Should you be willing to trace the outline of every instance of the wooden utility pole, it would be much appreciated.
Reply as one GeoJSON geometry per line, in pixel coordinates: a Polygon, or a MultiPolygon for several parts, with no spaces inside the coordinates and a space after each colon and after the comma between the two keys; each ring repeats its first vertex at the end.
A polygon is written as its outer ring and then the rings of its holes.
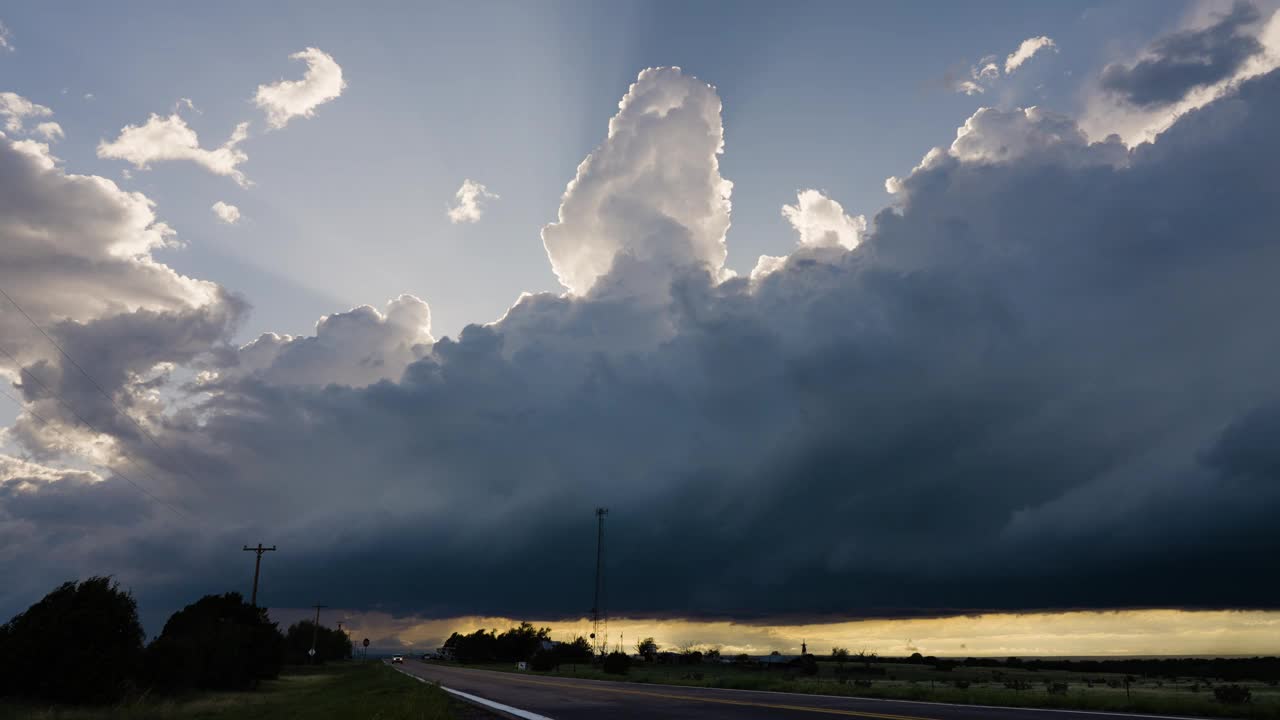
{"type": "Polygon", "coordinates": [[[256,599],[259,581],[261,560],[263,553],[277,550],[276,546],[265,547],[260,543],[255,547],[250,547],[246,545],[243,547],[243,551],[251,551],[256,553],[255,570],[251,598],[251,605],[257,607],[256,599]]]}
{"type": "Polygon", "coordinates": [[[314,606],[316,610],[315,618],[313,626],[313,632],[312,645],[309,654],[314,664],[317,660],[317,640],[319,624],[319,613],[322,608],[327,608],[328,606],[318,604],[314,606]]]}

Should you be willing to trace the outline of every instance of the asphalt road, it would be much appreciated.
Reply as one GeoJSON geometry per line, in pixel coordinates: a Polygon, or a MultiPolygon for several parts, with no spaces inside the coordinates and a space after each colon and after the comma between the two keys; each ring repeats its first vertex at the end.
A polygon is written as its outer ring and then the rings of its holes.
{"type": "Polygon", "coordinates": [[[1151,718],[1160,716],[969,706],[752,691],[745,691],[575,679],[480,670],[408,660],[399,669],[449,688],[556,720],[655,718],[725,718],[735,720],[753,720],[759,718],[807,718],[830,716],[899,720],[1103,720],[1111,718],[1151,718]]]}

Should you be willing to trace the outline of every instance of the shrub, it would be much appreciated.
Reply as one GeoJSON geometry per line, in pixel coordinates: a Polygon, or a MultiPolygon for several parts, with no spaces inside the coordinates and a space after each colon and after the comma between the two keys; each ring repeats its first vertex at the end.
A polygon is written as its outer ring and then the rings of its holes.
{"type": "Polygon", "coordinates": [[[55,589],[27,610],[0,627],[0,695],[14,695],[56,702],[82,703],[112,703],[124,697],[135,685],[142,658],[144,633],[137,617],[135,600],[108,577],[94,577],[79,583],[68,582],[55,589]]]}
{"type": "Polygon", "coordinates": [[[871,680],[861,679],[854,679],[853,683],[855,687],[866,688],[872,687],[873,683],[871,680]]]}
{"type": "Polygon", "coordinates": [[[1065,682],[1052,682],[1047,688],[1047,692],[1052,695],[1067,695],[1069,685],[1065,682]]]}
{"type": "Polygon", "coordinates": [[[631,661],[630,657],[623,653],[615,651],[609,654],[604,658],[603,665],[603,671],[612,674],[623,675],[628,672],[631,661]]]}
{"type": "Polygon", "coordinates": [[[555,669],[559,664],[559,658],[555,652],[541,649],[539,649],[530,657],[529,664],[530,669],[543,672],[555,669]]]}
{"type": "Polygon", "coordinates": [[[970,681],[966,680],[956,680],[952,682],[955,688],[962,689],[968,689],[971,685],[970,681]]]}
{"type": "Polygon", "coordinates": [[[1006,681],[1004,684],[1006,688],[1018,691],[1027,690],[1030,688],[1030,684],[1026,681],[1020,680],[1015,680],[1011,681],[1006,681]]]}
{"type": "Polygon", "coordinates": [[[563,642],[556,646],[556,653],[561,663],[583,663],[590,662],[593,652],[591,645],[585,637],[577,636],[572,642],[564,643],[563,642]]]}
{"type": "Polygon", "coordinates": [[[276,625],[268,620],[265,610],[249,605],[238,592],[221,595],[209,595],[173,614],[166,623],[160,635],[146,650],[147,675],[156,686],[165,690],[190,689],[239,690],[255,688],[260,680],[278,677],[283,660],[284,640],[276,625]]]}
{"type": "Polygon", "coordinates": [[[1251,690],[1246,686],[1231,684],[1233,685],[1221,685],[1214,688],[1214,696],[1217,701],[1224,704],[1244,704],[1251,701],[1251,690]]]}

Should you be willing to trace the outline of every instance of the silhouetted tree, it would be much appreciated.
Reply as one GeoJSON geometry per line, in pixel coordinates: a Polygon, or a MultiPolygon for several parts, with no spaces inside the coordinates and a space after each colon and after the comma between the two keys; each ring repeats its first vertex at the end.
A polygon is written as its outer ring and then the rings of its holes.
{"type": "MultiPolygon", "coordinates": [[[[455,632],[446,640],[444,647],[451,650],[458,661],[464,663],[477,663],[497,661],[514,662],[531,660],[535,652],[539,651],[545,642],[550,641],[550,628],[537,628],[526,621],[501,633],[480,629],[468,635],[463,635],[455,632]]],[[[587,646],[590,656],[590,644],[580,638],[587,646]]]]}
{"type": "Polygon", "coordinates": [[[556,647],[556,651],[562,662],[574,663],[575,662],[589,662],[592,657],[592,647],[589,641],[585,637],[579,636],[571,642],[565,643],[561,643],[556,647]]]}
{"type": "Polygon", "coordinates": [[[259,681],[277,677],[283,661],[284,640],[275,623],[270,622],[264,610],[248,604],[238,592],[221,595],[208,595],[172,615],[166,623],[161,634],[148,648],[146,654],[147,677],[159,688],[168,690],[194,688],[205,689],[248,689],[256,687],[259,681]]]}
{"type": "Polygon", "coordinates": [[[350,639],[344,632],[321,625],[317,627],[312,620],[303,620],[289,627],[285,637],[286,657],[289,662],[296,664],[306,664],[314,661],[322,663],[351,657],[352,647],[350,639]],[[308,652],[312,646],[313,631],[316,639],[316,655],[313,661],[308,652]]]}
{"type": "Polygon", "coordinates": [[[848,648],[834,647],[833,646],[831,654],[831,659],[836,662],[842,667],[849,658],[850,654],[848,648]]]}
{"type": "Polygon", "coordinates": [[[603,662],[603,671],[612,674],[626,674],[629,668],[631,660],[629,656],[618,651],[607,654],[603,662]]]}
{"type": "Polygon", "coordinates": [[[652,661],[659,651],[659,648],[653,637],[648,637],[637,641],[636,646],[637,653],[646,659],[646,661],[652,661]]]}
{"type": "Polygon", "coordinates": [[[495,652],[498,660],[512,662],[516,662],[530,660],[535,652],[541,648],[544,641],[550,641],[550,627],[536,628],[528,622],[524,622],[496,636],[495,652]]]}
{"type": "Polygon", "coordinates": [[[142,659],[144,633],[139,623],[134,599],[108,577],[93,577],[81,582],[66,582],[0,628],[0,695],[15,695],[50,701],[76,703],[109,703],[119,700],[135,686],[142,659]]]}

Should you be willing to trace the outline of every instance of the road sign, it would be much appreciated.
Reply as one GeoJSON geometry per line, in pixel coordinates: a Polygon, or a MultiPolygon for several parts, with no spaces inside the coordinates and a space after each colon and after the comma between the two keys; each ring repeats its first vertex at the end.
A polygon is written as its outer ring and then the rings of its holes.
{"type": "Polygon", "coordinates": [[[363,647],[367,648],[370,644],[370,640],[368,638],[364,638],[362,642],[363,647]]]}
{"type": "Polygon", "coordinates": [[[312,648],[308,650],[308,655],[314,657],[316,654],[316,649],[312,648]]]}

